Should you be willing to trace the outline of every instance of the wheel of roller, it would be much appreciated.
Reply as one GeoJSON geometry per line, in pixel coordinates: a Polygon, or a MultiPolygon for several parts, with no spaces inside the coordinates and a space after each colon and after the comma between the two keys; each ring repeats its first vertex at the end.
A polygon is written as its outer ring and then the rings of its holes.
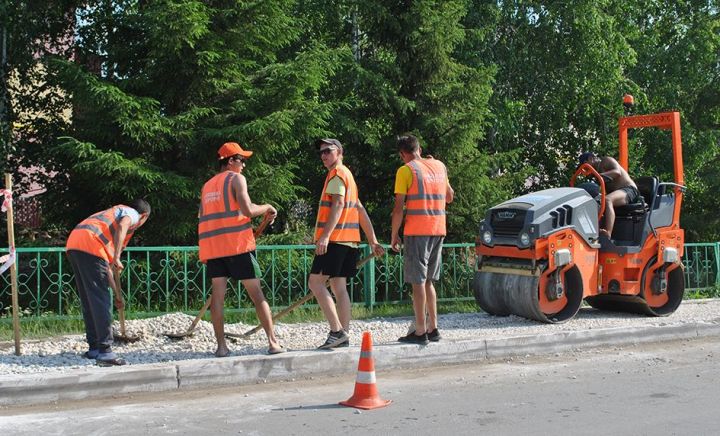
{"type": "Polygon", "coordinates": [[[540,281],[537,294],[538,298],[538,311],[541,315],[541,319],[533,318],[543,322],[552,323],[563,323],[573,318],[577,313],[582,304],[584,292],[581,273],[575,265],[567,271],[566,271],[561,279],[564,288],[564,292],[562,296],[555,300],[549,300],[547,288],[554,286],[554,279],[553,274],[540,281]]]}
{"type": "Polygon", "coordinates": [[[541,286],[541,278],[536,275],[512,274],[478,271],[473,283],[476,300],[482,309],[490,314],[504,316],[511,314],[546,323],[562,323],[572,318],[577,312],[582,302],[583,290],[579,271],[574,266],[566,273],[564,278],[565,292],[562,298],[552,301],[547,300],[545,285],[541,286]]]}
{"type": "Polygon", "coordinates": [[[682,266],[676,268],[667,275],[667,284],[666,291],[661,294],[653,294],[653,282],[657,276],[655,273],[651,274],[650,269],[657,261],[657,256],[654,256],[644,268],[641,280],[642,297],[646,303],[645,312],[651,316],[667,316],[673,313],[679,306],[682,300],[684,293],[684,276],[682,266]]]}
{"type": "Polygon", "coordinates": [[[650,316],[667,316],[674,312],[682,301],[684,290],[684,284],[683,269],[679,267],[670,272],[667,279],[667,289],[665,293],[657,295],[653,294],[652,287],[655,274],[651,274],[650,269],[656,264],[657,256],[653,256],[643,269],[641,280],[641,295],[622,295],[606,294],[587,298],[586,301],[593,307],[600,310],[642,314],[650,316]]]}
{"type": "Polygon", "coordinates": [[[493,276],[497,273],[480,272],[476,272],[472,285],[476,301],[482,310],[491,315],[498,316],[507,316],[511,314],[510,309],[506,306],[504,296],[502,290],[496,290],[492,288],[493,276]]]}

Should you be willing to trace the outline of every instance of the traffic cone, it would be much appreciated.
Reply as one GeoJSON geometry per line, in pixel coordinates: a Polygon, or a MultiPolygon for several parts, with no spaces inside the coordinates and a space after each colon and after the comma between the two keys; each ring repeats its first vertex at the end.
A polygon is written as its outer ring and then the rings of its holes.
{"type": "Polygon", "coordinates": [[[377,390],[374,366],[374,360],[372,356],[372,341],[370,332],[367,331],[363,333],[362,343],[354,394],[348,400],[338,403],[341,405],[367,410],[386,406],[391,403],[391,400],[384,400],[380,398],[377,390]]]}

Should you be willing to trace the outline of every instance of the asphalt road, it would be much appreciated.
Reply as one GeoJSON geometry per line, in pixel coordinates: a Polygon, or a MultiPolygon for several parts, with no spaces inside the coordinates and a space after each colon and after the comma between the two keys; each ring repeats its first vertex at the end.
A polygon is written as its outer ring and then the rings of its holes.
{"type": "Polygon", "coordinates": [[[0,427],[3,435],[34,434],[229,434],[252,435],[337,434],[354,435],[401,434],[457,434],[658,435],[715,435],[720,433],[720,378],[718,363],[720,356],[720,338],[709,338],[569,353],[545,357],[533,357],[469,365],[440,367],[427,371],[408,370],[376,374],[381,397],[394,401],[388,407],[370,411],[361,411],[336,405],[353,393],[354,377],[340,377],[210,390],[153,394],[37,407],[0,409],[0,427]]]}

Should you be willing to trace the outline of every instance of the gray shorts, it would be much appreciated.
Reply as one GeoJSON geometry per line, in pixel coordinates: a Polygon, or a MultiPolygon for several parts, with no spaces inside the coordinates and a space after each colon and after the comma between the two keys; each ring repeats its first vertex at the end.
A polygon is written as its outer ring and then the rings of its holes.
{"type": "Polygon", "coordinates": [[[442,261],[441,252],[444,236],[404,236],[404,242],[403,257],[404,263],[404,282],[414,284],[422,284],[430,280],[435,281],[439,280],[442,261]]]}

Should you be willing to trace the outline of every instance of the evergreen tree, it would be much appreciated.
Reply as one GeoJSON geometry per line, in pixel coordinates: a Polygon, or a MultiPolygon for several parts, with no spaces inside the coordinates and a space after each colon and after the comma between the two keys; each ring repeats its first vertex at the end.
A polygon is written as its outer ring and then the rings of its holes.
{"type": "Polygon", "coordinates": [[[473,237],[482,211],[497,198],[494,193],[502,192],[488,178],[488,158],[477,148],[488,116],[487,101],[491,92],[492,69],[481,64],[467,65],[458,60],[458,51],[466,36],[463,19],[467,13],[466,1],[366,1],[343,4],[320,13],[343,30],[344,39],[324,35],[320,30],[312,36],[351,49],[355,63],[343,65],[342,72],[329,90],[334,100],[345,102],[333,119],[337,135],[348,144],[346,162],[353,170],[361,190],[361,197],[369,210],[379,234],[389,237],[395,171],[402,163],[398,156],[395,145],[397,135],[412,132],[421,138],[424,151],[444,161],[448,166],[451,180],[459,194],[449,213],[450,240],[467,240],[473,237]]]}
{"type": "MultiPolygon", "coordinates": [[[[676,110],[681,112],[685,182],[687,188],[681,218],[688,242],[720,241],[720,216],[707,212],[716,208],[717,194],[720,190],[720,77],[720,3],[712,1],[667,2],[648,0],[639,3],[631,16],[630,39],[638,54],[638,63],[627,73],[634,82],[638,112],[645,113],[676,110]]],[[[635,155],[639,157],[636,170],[640,173],[661,175],[664,181],[673,181],[670,135],[666,132],[656,130],[636,131],[633,142],[635,155]]]]}
{"type": "MultiPolygon", "coordinates": [[[[95,210],[138,196],[146,196],[156,212],[141,235],[147,244],[196,244],[196,215],[200,186],[216,170],[215,150],[231,139],[256,152],[246,169],[252,199],[280,206],[282,222],[287,210],[292,234],[277,235],[273,241],[306,242],[325,172],[310,144],[319,137],[335,136],[346,145],[346,162],[352,169],[381,240],[388,239],[395,172],[401,163],[395,148],[395,135],[411,132],[420,136],[425,152],[445,161],[458,196],[449,209],[449,241],[472,241],[486,208],[525,191],[565,185],[581,150],[617,155],[617,117],[621,115],[620,99],[626,91],[635,94],[638,114],[678,108],[682,113],[687,194],[683,217],[690,240],[720,239],[718,219],[706,217],[718,188],[720,90],[718,4],[715,0],[621,2],[617,0],[559,2],[460,0],[321,0],[285,1],[187,0],[43,1],[1,0],[0,33],[6,32],[7,62],[0,78],[5,153],[18,182],[20,167],[43,167],[51,176],[37,171],[25,181],[40,181],[49,189],[42,197],[46,222],[68,229],[95,210]]],[[[641,131],[631,136],[631,175],[658,174],[670,179],[669,140],[664,132],[641,131]]]]}
{"type": "Polygon", "coordinates": [[[296,54],[283,52],[298,36],[298,26],[292,15],[292,4],[281,0],[256,2],[174,0],[150,2],[127,0],[112,2],[91,2],[76,10],[75,60],[47,59],[50,71],[57,76],[72,100],[72,126],[59,140],[46,143],[66,166],[56,178],[62,205],[79,205],[69,213],[61,207],[53,217],[70,225],[94,210],[137,196],[147,197],[155,212],[142,235],[148,244],[195,244],[198,200],[201,185],[216,169],[216,151],[223,142],[233,140],[256,152],[246,168],[252,199],[286,206],[304,191],[293,175],[299,163],[299,149],[326,123],[333,104],[320,102],[317,91],[332,75],[335,52],[316,45],[296,54]]]}

